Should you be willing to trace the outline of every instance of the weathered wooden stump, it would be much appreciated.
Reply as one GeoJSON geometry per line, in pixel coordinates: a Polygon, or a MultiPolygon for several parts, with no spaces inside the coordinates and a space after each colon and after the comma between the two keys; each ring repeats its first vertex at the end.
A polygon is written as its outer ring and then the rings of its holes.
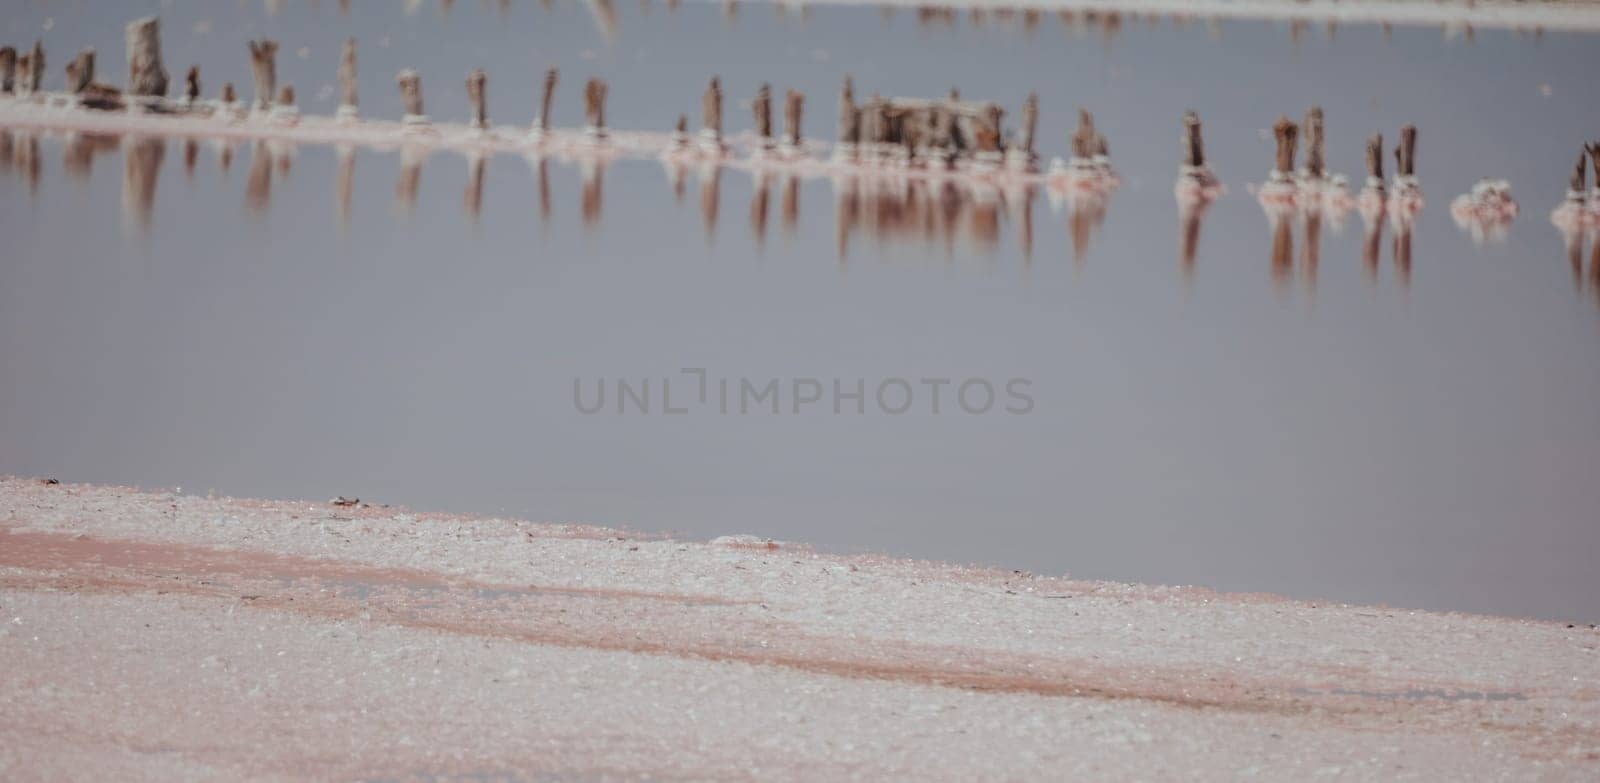
{"type": "Polygon", "coordinates": [[[14,93],[18,57],[16,49],[11,46],[0,47],[0,94],[10,94],[14,93]]]}
{"type": "Polygon", "coordinates": [[[723,150],[721,127],[722,127],[722,94],[718,77],[713,75],[702,97],[702,128],[700,132],[700,141],[702,149],[709,153],[720,154],[723,150]]]}
{"type": "Polygon", "coordinates": [[[558,81],[558,68],[549,68],[546,72],[544,77],[539,114],[535,121],[531,135],[537,138],[549,133],[551,112],[553,107],[553,97],[558,81]]]}
{"type": "Polygon", "coordinates": [[[128,23],[125,28],[125,40],[129,78],[127,92],[134,96],[166,96],[170,77],[162,64],[159,20],[155,17],[146,17],[128,23]]]}
{"type": "Polygon", "coordinates": [[[251,70],[255,93],[254,107],[261,112],[269,109],[277,89],[275,59],[278,48],[278,42],[268,39],[261,39],[247,42],[251,60],[251,70]]]}
{"type": "Polygon", "coordinates": [[[429,121],[424,109],[420,78],[418,72],[412,69],[403,69],[397,76],[397,84],[402,98],[404,114],[403,122],[408,125],[427,125],[429,121]]]}
{"type": "Polygon", "coordinates": [[[793,151],[798,151],[801,146],[802,137],[801,130],[804,94],[789,88],[785,95],[784,122],[784,143],[787,148],[793,151]]]}
{"type": "Polygon", "coordinates": [[[486,72],[481,69],[474,69],[466,79],[466,88],[471,109],[471,127],[480,130],[486,130],[489,126],[486,104],[486,87],[487,77],[486,72]]]}
{"type": "Polygon", "coordinates": [[[764,82],[758,88],[752,107],[753,117],[756,131],[760,139],[761,148],[764,150],[772,148],[772,128],[771,95],[770,86],[764,82]]]}
{"type": "Polygon", "coordinates": [[[186,73],[185,78],[185,90],[184,99],[186,103],[192,105],[200,100],[201,92],[200,72],[198,65],[189,67],[186,73]]]}
{"type": "Polygon", "coordinates": [[[337,111],[337,118],[351,120],[359,117],[357,82],[357,61],[356,38],[347,38],[342,45],[340,63],[337,73],[341,92],[341,99],[337,111]]]}
{"type": "Polygon", "coordinates": [[[1301,132],[1306,141],[1305,175],[1307,179],[1320,180],[1325,176],[1323,120],[1323,112],[1320,106],[1313,106],[1306,113],[1301,132]]]}
{"type": "Polygon", "coordinates": [[[1273,128],[1275,143],[1275,165],[1270,178],[1275,182],[1283,182],[1292,179],[1294,168],[1298,127],[1284,116],[1280,116],[1273,128]]]}
{"type": "Polygon", "coordinates": [[[95,70],[96,51],[92,48],[86,48],[79,53],[65,68],[67,79],[67,92],[76,95],[83,93],[93,81],[95,70]]]}
{"type": "Polygon", "coordinates": [[[593,141],[603,140],[606,136],[606,130],[604,108],[608,87],[606,82],[597,78],[591,78],[586,82],[584,96],[586,124],[585,133],[593,141]]]}

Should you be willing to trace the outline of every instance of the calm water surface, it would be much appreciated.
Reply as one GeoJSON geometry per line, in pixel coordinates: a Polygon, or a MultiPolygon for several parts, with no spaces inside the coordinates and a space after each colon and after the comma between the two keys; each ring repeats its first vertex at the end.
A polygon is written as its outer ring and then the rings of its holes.
{"type": "Polygon", "coordinates": [[[281,79],[297,84],[306,111],[329,112],[338,41],[360,36],[364,113],[398,117],[393,72],[417,66],[434,117],[465,117],[461,80],[473,66],[490,70],[490,114],[506,124],[531,120],[542,68],[562,67],[556,123],[577,125],[582,78],[609,78],[612,125],[667,129],[679,112],[695,116],[705,78],[722,74],[731,130],[748,127],[746,100],[762,80],[808,93],[807,131],[831,138],[838,80],[853,72],[859,94],[940,95],[951,86],[1013,106],[1038,89],[1043,153],[1061,154],[1078,104],[1094,109],[1125,183],[1099,211],[1052,204],[1046,192],[965,196],[851,191],[849,183],[687,172],[680,186],[658,162],[620,161],[599,169],[499,155],[481,167],[443,151],[408,169],[394,152],[239,146],[10,134],[0,193],[0,472],[280,498],[357,497],[418,507],[585,521],[700,537],[749,532],[845,551],[879,551],[1090,577],[1594,621],[1600,584],[1600,260],[1548,224],[1580,141],[1600,131],[1591,80],[1600,49],[1589,35],[1309,26],[1251,22],[1064,25],[1054,17],[920,25],[914,13],[824,7],[781,15],[768,6],[618,6],[610,25],[590,7],[362,4],[341,16],[335,4],[132,3],[113,17],[75,4],[9,2],[0,30],[7,43],[43,37],[55,64],[82,46],[97,45],[109,79],[120,79],[121,22],[145,4],[164,15],[170,69],[201,62],[209,94],[225,79],[248,85],[245,37],[282,39],[281,79]],[[1297,118],[1312,101],[1326,107],[1330,168],[1359,176],[1365,136],[1415,122],[1427,205],[1410,235],[1410,263],[1399,263],[1388,225],[1369,258],[1360,217],[1290,227],[1286,249],[1247,190],[1271,164],[1266,129],[1280,112],[1297,118]],[[689,367],[716,379],[866,379],[1028,379],[1029,413],[931,411],[923,385],[909,413],[832,414],[831,397],[793,416],[786,386],[781,414],[660,413],[660,382],[671,377],[674,406],[695,402],[689,367]],[[1201,218],[1193,259],[1182,259],[1173,181],[1180,114],[1200,111],[1212,164],[1231,191],[1201,218]],[[1447,202],[1483,175],[1510,178],[1524,211],[1503,240],[1479,244],[1452,223],[1447,202]],[[572,390],[650,378],[652,412],[581,414],[572,390]]]}

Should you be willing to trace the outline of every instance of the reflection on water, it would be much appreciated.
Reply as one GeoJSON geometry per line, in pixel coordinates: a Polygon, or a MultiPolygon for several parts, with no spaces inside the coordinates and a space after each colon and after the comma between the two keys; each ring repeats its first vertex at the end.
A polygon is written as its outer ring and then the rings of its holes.
{"type": "MultiPolygon", "coordinates": [[[[935,7],[879,15],[875,9],[741,7],[731,36],[718,5],[610,5],[608,44],[591,5],[347,4],[282,3],[269,23],[258,3],[165,5],[172,50],[203,64],[210,84],[249,84],[248,57],[230,30],[259,30],[284,40],[283,81],[300,85],[306,114],[332,114],[343,41],[362,38],[363,117],[399,117],[393,73],[415,67],[442,123],[469,116],[461,77],[482,66],[496,87],[497,128],[582,122],[575,86],[542,110],[538,81],[548,66],[610,83],[607,118],[617,129],[670,130],[716,72],[730,96],[753,96],[762,82],[807,92],[810,129],[834,128],[834,96],[847,72],[887,95],[968,95],[1015,107],[1037,91],[1040,151],[1066,148],[1080,103],[1115,133],[1123,182],[1113,193],[897,170],[566,154],[478,156],[437,147],[293,146],[235,139],[0,132],[0,354],[0,472],[281,498],[358,495],[416,507],[619,524],[701,538],[737,533],[1098,578],[1184,583],[1325,598],[1592,619],[1600,447],[1600,240],[1527,217],[1482,236],[1458,228],[1442,198],[1503,177],[1537,216],[1558,202],[1572,158],[1514,140],[1529,127],[1562,139],[1592,130],[1592,106],[1576,98],[1594,59],[1588,36],[1479,30],[1471,37],[1402,26],[1300,24],[935,7]],[[829,415],[586,416],[573,410],[573,379],[676,377],[687,366],[729,378],[1030,377],[1038,404],[1028,417],[829,415]],[[1365,137],[1412,122],[1426,138],[1417,173],[1435,200],[1406,220],[1360,203],[1343,231],[1336,211],[1264,213],[1243,186],[1272,154],[1271,119],[1315,103],[1327,108],[1326,170],[1359,172],[1365,137]],[[1229,189],[1212,200],[1173,200],[1177,121],[1190,108],[1207,117],[1204,162],[1229,189]],[[1106,44],[1061,45],[1059,27],[1106,44]]],[[[120,49],[122,21],[69,4],[23,5],[19,25],[55,18],[51,50],[120,49]]],[[[730,103],[728,139],[739,141],[752,112],[730,103]]]]}
{"type": "MultiPolygon", "coordinates": [[[[1086,262],[1091,239],[1105,222],[1111,193],[1021,184],[1002,187],[983,179],[906,177],[889,170],[867,167],[855,174],[837,173],[823,179],[832,193],[834,250],[841,264],[848,260],[852,238],[858,235],[876,245],[896,243],[940,247],[947,255],[962,246],[983,254],[997,253],[1004,225],[1010,224],[1021,259],[1031,261],[1034,241],[1034,202],[1043,189],[1052,213],[1064,222],[1075,266],[1086,262]]],[[[691,176],[697,181],[701,227],[709,244],[715,238],[725,169],[751,183],[747,226],[758,248],[765,244],[773,190],[779,193],[778,213],[784,233],[793,235],[801,226],[800,175],[760,167],[728,166],[711,160],[693,164],[670,158],[661,160],[672,202],[682,203],[691,176]]],[[[154,136],[71,132],[62,135],[62,170],[71,179],[88,179],[96,155],[119,152],[123,158],[122,200],[124,225],[139,231],[150,231],[168,139],[154,136]]],[[[1309,296],[1316,291],[1325,223],[1337,235],[1342,231],[1343,211],[1266,207],[1269,278],[1275,291],[1286,294],[1297,279],[1309,296]]],[[[1412,283],[1414,217],[1364,205],[1358,210],[1362,225],[1361,260],[1369,282],[1378,280],[1385,222],[1392,233],[1389,254],[1397,285],[1407,289],[1412,283]]],[[[550,162],[576,169],[580,178],[579,213],[583,225],[594,230],[602,224],[606,161],[597,157],[557,158],[529,154],[541,223],[551,217],[550,162]]],[[[255,141],[248,145],[250,161],[244,186],[246,206],[253,215],[270,211],[275,180],[289,175],[297,147],[282,141],[255,141]]],[[[1575,287],[1593,289],[1600,300],[1600,231],[1561,227],[1562,243],[1575,287]]],[[[0,171],[18,173],[36,195],[42,175],[39,133],[0,129],[0,171]]],[[[429,148],[409,144],[400,149],[394,199],[401,219],[413,219],[429,148]]],[[[1179,199],[1179,274],[1192,285],[1202,226],[1212,202],[1179,199]]],[[[355,194],[356,147],[344,143],[335,147],[333,215],[341,226],[349,226],[355,194]]],[[[463,156],[467,173],[462,200],[464,214],[475,225],[483,213],[485,181],[492,156],[473,151],[463,156]]],[[[201,142],[182,138],[184,176],[193,180],[201,142]]],[[[234,142],[214,139],[219,173],[224,179],[233,158],[234,142]]]]}

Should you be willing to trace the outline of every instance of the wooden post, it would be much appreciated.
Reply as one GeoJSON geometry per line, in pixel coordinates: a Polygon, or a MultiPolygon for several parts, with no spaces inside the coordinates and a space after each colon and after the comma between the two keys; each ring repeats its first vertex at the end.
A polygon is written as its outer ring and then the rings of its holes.
{"type": "Polygon", "coordinates": [[[15,48],[10,46],[0,47],[0,94],[13,94],[15,87],[16,70],[18,57],[15,48]]]}
{"type": "Polygon", "coordinates": [[[1408,124],[1402,127],[1400,143],[1396,148],[1397,166],[1397,176],[1404,178],[1415,178],[1414,169],[1416,138],[1416,126],[1408,124]]]}
{"type": "MultiPolygon", "coordinates": [[[[299,119],[299,111],[296,105],[296,95],[293,86],[287,84],[280,88],[277,99],[270,112],[271,120],[278,123],[291,125],[297,123],[299,119]]],[[[282,159],[285,164],[289,161],[289,155],[284,155],[282,159]]]]}
{"type": "Polygon", "coordinates": [[[1024,153],[1030,157],[1034,155],[1035,147],[1035,134],[1037,121],[1038,101],[1036,92],[1030,92],[1023,104],[1021,112],[1022,135],[1021,146],[1024,153]]]}
{"type": "Polygon", "coordinates": [[[719,79],[713,75],[702,97],[703,126],[700,134],[702,147],[709,152],[721,153],[722,147],[721,125],[722,97],[719,79]]]}
{"type": "Polygon", "coordinates": [[[276,79],[275,57],[278,47],[277,42],[269,39],[247,41],[251,59],[252,75],[256,97],[254,105],[257,110],[265,110],[269,108],[277,88],[276,79]]]}
{"type": "Polygon", "coordinates": [[[552,110],[554,93],[558,82],[558,69],[549,67],[545,74],[539,115],[536,121],[535,131],[539,134],[548,133],[550,126],[550,115],[552,110]]]}
{"type": "Polygon", "coordinates": [[[195,103],[200,99],[201,91],[200,73],[198,65],[190,67],[186,73],[185,80],[185,101],[191,105],[195,103]]]}
{"type": "Polygon", "coordinates": [[[480,130],[485,130],[489,127],[486,105],[486,88],[487,76],[485,71],[480,68],[472,71],[466,79],[466,87],[471,108],[471,127],[480,130]]]}
{"type": "MultiPolygon", "coordinates": [[[[1600,192],[1600,140],[1586,145],[1586,149],[1590,156],[1593,169],[1593,178],[1594,188],[1600,192]]],[[[1595,248],[1600,249],[1600,242],[1596,242],[1595,248]]],[[[1591,206],[1600,207],[1600,202],[1591,206]]]]}
{"type": "Polygon", "coordinates": [[[1381,195],[1385,189],[1383,166],[1383,137],[1381,133],[1372,135],[1367,141],[1365,154],[1367,171],[1367,177],[1364,189],[1381,195]]]}
{"type": "Polygon", "coordinates": [[[771,96],[770,86],[764,83],[759,86],[752,107],[755,127],[763,148],[771,147],[772,127],[771,96]]]}
{"type": "Polygon", "coordinates": [[[860,118],[853,100],[853,85],[850,75],[845,75],[838,102],[837,142],[843,148],[848,145],[848,149],[853,151],[855,145],[859,142],[860,118]]]}
{"type": "Polygon", "coordinates": [[[347,38],[342,47],[338,75],[341,91],[341,100],[337,110],[337,116],[342,119],[355,119],[358,115],[357,66],[357,49],[356,38],[347,38]]]}
{"type": "Polygon", "coordinates": [[[587,123],[586,132],[592,139],[600,139],[605,137],[605,127],[604,104],[608,89],[606,82],[597,78],[590,78],[586,84],[584,96],[585,104],[585,114],[587,123]]]}
{"type": "Polygon", "coordinates": [[[31,69],[28,81],[28,90],[30,94],[35,94],[41,91],[43,75],[46,69],[46,60],[41,41],[36,40],[31,51],[31,69]]]}
{"type": "Polygon", "coordinates": [[[1306,176],[1311,179],[1322,179],[1325,173],[1323,141],[1323,112],[1320,106],[1314,106],[1307,112],[1301,131],[1306,141],[1306,176]]]}
{"type": "Polygon", "coordinates": [[[92,83],[94,77],[96,53],[93,48],[85,48],[66,66],[67,84],[67,92],[75,95],[80,94],[92,83]]]}
{"type": "Polygon", "coordinates": [[[401,93],[404,111],[403,123],[414,125],[421,125],[429,123],[425,112],[420,81],[420,75],[414,69],[404,69],[397,76],[397,84],[401,93]]]}
{"type": "Polygon", "coordinates": [[[1578,157],[1569,179],[1569,188],[1567,196],[1569,200],[1582,200],[1586,192],[1585,179],[1586,175],[1587,159],[1586,151],[1580,150],[1578,157]]]}
{"type": "Polygon", "coordinates": [[[125,29],[125,42],[129,75],[128,94],[136,96],[166,96],[170,77],[162,64],[159,20],[155,17],[146,17],[128,23],[125,29]]]}
{"type": "Polygon", "coordinates": [[[687,125],[687,116],[680,114],[677,119],[674,130],[673,139],[674,148],[680,150],[687,146],[688,142],[687,125]]]}
{"type": "Polygon", "coordinates": [[[1194,111],[1187,111],[1182,118],[1185,129],[1184,140],[1184,167],[1190,172],[1197,172],[1205,168],[1205,163],[1202,136],[1202,128],[1200,119],[1194,111]]]}
{"type": "Polygon", "coordinates": [[[17,57],[14,72],[14,94],[20,97],[29,95],[32,79],[32,54],[23,54],[17,57]]]}
{"type": "Polygon", "coordinates": [[[237,101],[237,97],[235,88],[232,82],[224,82],[220,95],[220,100],[224,107],[232,107],[237,101]]]}
{"type": "Polygon", "coordinates": [[[721,93],[719,79],[713,75],[702,98],[703,132],[708,132],[712,136],[720,139],[721,131],[721,93]]]}
{"type": "Polygon", "coordinates": [[[1272,178],[1279,181],[1289,179],[1292,175],[1294,168],[1297,134],[1297,127],[1284,116],[1280,116],[1273,128],[1275,140],[1275,167],[1272,174],[1272,178]]]}
{"type": "Polygon", "coordinates": [[[792,150],[799,150],[801,143],[801,126],[804,94],[789,88],[785,95],[784,124],[784,144],[792,150]]]}

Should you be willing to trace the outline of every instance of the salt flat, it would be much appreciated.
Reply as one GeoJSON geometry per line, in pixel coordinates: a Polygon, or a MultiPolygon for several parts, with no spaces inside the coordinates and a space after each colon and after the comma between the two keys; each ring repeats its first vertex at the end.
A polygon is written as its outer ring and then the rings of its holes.
{"type": "Polygon", "coordinates": [[[1178,588],[1087,582],[926,562],[821,555],[795,545],[736,538],[693,544],[583,526],[415,513],[374,505],[229,499],[12,478],[0,482],[0,752],[0,777],[11,780],[359,779],[363,780],[852,779],[1268,778],[1593,779],[1600,771],[1600,630],[1582,625],[1315,603],[1178,588]]]}

